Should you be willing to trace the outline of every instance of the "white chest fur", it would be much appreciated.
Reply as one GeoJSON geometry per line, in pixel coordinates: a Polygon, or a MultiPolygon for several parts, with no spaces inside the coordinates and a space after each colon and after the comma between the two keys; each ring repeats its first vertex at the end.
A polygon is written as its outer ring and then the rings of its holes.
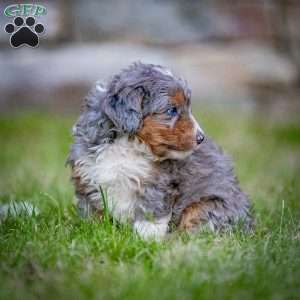
{"type": "Polygon", "coordinates": [[[153,158],[147,146],[136,140],[130,141],[126,135],[118,139],[116,139],[114,143],[103,146],[96,151],[96,155],[84,163],[84,170],[85,176],[89,177],[89,181],[98,188],[100,186],[107,191],[107,206],[111,214],[120,221],[132,220],[134,216],[134,210],[138,200],[137,194],[143,192],[143,182],[147,177],[151,176],[152,164],[153,158]]]}

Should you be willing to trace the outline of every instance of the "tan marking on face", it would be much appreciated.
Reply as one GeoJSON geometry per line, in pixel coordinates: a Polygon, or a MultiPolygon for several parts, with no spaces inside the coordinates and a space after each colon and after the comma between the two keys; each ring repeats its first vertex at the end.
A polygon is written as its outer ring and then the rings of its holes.
{"type": "Polygon", "coordinates": [[[179,106],[183,106],[185,104],[186,100],[184,93],[182,90],[176,90],[175,94],[170,96],[171,103],[178,107],[179,106]]]}
{"type": "Polygon", "coordinates": [[[143,142],[147,144],[155,155],[160,156],[165,156],[169,150],[182,151],[187,151],[192,150],[195,145],[196,140],[194,127],[194,123],[190,118],[186,117],[180,117],[173,127],[171,127],[159,121],[159,116],[148,116],[144,119],[143,126],[139,131],[137,135],[143,142]]]}

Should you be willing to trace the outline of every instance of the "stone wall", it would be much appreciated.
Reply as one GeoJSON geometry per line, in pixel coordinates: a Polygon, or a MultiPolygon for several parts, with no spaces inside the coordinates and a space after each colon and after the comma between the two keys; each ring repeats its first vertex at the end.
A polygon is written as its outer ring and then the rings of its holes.
{"type": "MultiPolygon", "coordinates": [[[[46,16],[39,17],[38,21],[45,25],[46,31],[41,39],[39,48],[22,47],[18,49],[12,49],[9,44],[9,35],[0,29],[0,68],[1,72],[0,89],[0,111],[5,112],[22,108],[36,106],[47,109],[70,111],[78,110],[82,98],[96,79],[105,79],[132,62],[138,60],[166,65],[185,77],[189,82],[193,90],[194,100],[200,103],[215,102],[252,107],[260,103],[268,103],[267,109],[272,111],[274,104],[279,102],[281,111],[289,107],[289,112],[297,113],[299,102],[289,99],[297,99],[299,87],[300,53],[299,49],[300,31],[300,1],[263,1],[259,0],[239,1],[212,1],[172,0],[159,1],[153,0],[71,1],[39,1],[49,10],[46,16]]],[[[5,24],[14,20],[1,14],[0,19],[0,26],[4,28],[5,24]]],[[[0,10],[2,11],[12,1],[1,1],[0,10]]]]}

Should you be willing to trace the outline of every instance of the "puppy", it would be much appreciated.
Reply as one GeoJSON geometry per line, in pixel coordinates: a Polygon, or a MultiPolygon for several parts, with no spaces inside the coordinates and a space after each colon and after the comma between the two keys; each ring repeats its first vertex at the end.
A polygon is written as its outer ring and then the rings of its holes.
{"type": "Polygon", "coordinates": [[[101,190],[107,191],[106,206],[111,216],[121,222],[129,222],[140,236],[145,239],[153,238],[161,239],[170,231],[175,229],[195,232],[205,226],[215,230],[226,229],[241,221],[247,227],[251,227],[252,219],[249,212],[249,201],[241,190],[233,173],[230,160],[203,132],[191,112],[191,92],[186,82],[172,74],[168,69],[158,65],[135,63],[116,75],[105,85],[97,83],[86,98],[81,114],[73,129],[74,143],[71,148],[68,160],[72,173],[71,177],[75,187],[78,208],[81,215],[87,216],[93,213],[101,214],[104,209],[101,190]]]}

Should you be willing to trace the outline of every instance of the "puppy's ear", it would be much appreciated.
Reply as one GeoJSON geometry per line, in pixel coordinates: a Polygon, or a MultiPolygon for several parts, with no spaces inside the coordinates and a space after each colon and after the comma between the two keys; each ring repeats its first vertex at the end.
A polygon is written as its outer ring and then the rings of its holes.
{"type": "Polygon", "coordinates": [[[107,115],[118,129],[124,132],[131,134],[135,133],[139,129],[142,124],[143,117],[142,110],[142,103],[144,95],[144,89],[141,87],[137,87],[133,89],[131,88],[126,88],[122,90],[118,93],[108,96],[106,104],[104,110],[107,115]]]}

